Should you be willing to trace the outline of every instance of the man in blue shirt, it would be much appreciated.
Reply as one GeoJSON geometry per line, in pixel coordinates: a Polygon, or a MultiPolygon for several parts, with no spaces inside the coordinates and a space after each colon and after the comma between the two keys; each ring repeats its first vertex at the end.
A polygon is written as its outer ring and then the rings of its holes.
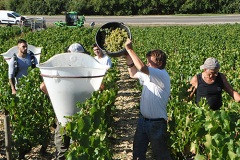
{"type": "Polygon", "coordinates": [[[16,54],[10,59],[9,64],[8,74],[9,76],[9,82],[11,86],[12,92],[12,94],[16,94],[16,85],[18,81],[18,79],[22,77],[23,76],[27,76],[28,74],[28,67],[32,66],[33,68],[37,64],[37,60],[33,53],[28,53],[28,46],[26,41],[22,39],[20,39],[19,38],[17,48],[18,46],[18,53],[16,54]]]}

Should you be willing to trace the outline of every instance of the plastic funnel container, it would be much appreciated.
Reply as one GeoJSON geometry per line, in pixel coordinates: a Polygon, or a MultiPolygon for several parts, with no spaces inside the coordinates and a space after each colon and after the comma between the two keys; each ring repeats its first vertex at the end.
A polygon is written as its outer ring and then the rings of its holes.
{"type": "Polygon", "coordinates": [[[66,124],[67,120],[64,116],[71,116],[80,110],[76,106],[76,102],[85,102],[87,98],[90,98],[92,93],[100,88],[101,83],[104,76],[108,68],[108,66],[101,64],[91,56],[83,53],[61,53],[63,54],[58,54],[54,56],[44,63],[38,65],[36,66],[40,68],[41,74],[43,78],[52,104],[56,115],[58,120],[63,126],[66,124]]]}
{"type": "Polygon", "coordinates": [[[108,23],[107,23],[100,27],[97,32],[96,37],[95,36],[96,43],[102,51],[111,57],[117,57],[121,56],[126,53],[127,53],[126,49],[124,48],[116,52],[112,52],[108,51],[104,48],[105,38],[106,33],[104,29],[115,30],[113,29],[119,28],[123,29],[127,32],[128,36],[128,38],[132,39],[131,38],[131,33],[129,28],[122,23],[120,22],[110,22],[108,23]]]}
{"type": "MultiPolygon", "coordinates": [[[[11,48],[6,52],[1,54],[7,62],[9,65],[9,61],[13,56],[15,52],[17,54],[18,52],[18,48],[19,47],[15,46],[11,48]]],[[[32,45],[28,45],[28,54],[30,50],[31,51],[34,53],[34,54],[36,58],[38,63],[40,63],[40,56],[42,47],[36,47],[32,45]]]]}

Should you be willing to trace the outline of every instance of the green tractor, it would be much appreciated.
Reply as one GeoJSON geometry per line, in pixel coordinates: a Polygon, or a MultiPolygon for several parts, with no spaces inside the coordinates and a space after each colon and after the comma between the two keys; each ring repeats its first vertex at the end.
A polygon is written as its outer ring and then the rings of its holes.
{"type": "Polygon", "coordinates": [[[78,13],[73,11],[74,12],[66,12],[65,17],[65,21],[66,22],[60,21],[53,23],[57,26],[62,27],[83,27],[84,25],[85,19],[84,15],[79,17],[78,18],[78,13]]]}

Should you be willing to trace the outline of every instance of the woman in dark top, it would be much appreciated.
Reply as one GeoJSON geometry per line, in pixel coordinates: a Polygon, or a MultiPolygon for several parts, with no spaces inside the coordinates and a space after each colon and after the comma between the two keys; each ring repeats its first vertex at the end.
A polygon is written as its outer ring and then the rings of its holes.
{"type": "Polygon", "coordinates": [[[201,99],[202,98],[206,98],[208,104],[212,110],[219,110],[222,105],[222,90],[225,90],[230,96],[234,98],[235,101],[239,103],[240,101],[240,94],[233,89],[227,80],[224,74],[223,74],[219,72],[220,66],[218,62],[215,58],[209,57],[211,58],[207,58],[203,65],[199,66],[201,67],[199,68],[203,70],[203,72],[197,75],[196,75],[191,79],[190,84],[192,85],[190,89],[188,90],[190,93],[189,99],[190,97],[191,99],[196,92],[196,104],[197,102],[198,104],[201,99]]]}

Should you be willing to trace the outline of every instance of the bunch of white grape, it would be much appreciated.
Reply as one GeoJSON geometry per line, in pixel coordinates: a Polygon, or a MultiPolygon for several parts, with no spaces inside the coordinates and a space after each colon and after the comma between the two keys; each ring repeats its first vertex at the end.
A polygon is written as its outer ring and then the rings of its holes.
{"type": "Polygon", "coordinates": [[[105,29],[105,40],[103,45],[106,51],[111,52],[117,52],[123,49],[124,47],[124,45],[128,37],[128,34],[126,30],[119,28],[115,28],[117,29],[105,29]]]}

